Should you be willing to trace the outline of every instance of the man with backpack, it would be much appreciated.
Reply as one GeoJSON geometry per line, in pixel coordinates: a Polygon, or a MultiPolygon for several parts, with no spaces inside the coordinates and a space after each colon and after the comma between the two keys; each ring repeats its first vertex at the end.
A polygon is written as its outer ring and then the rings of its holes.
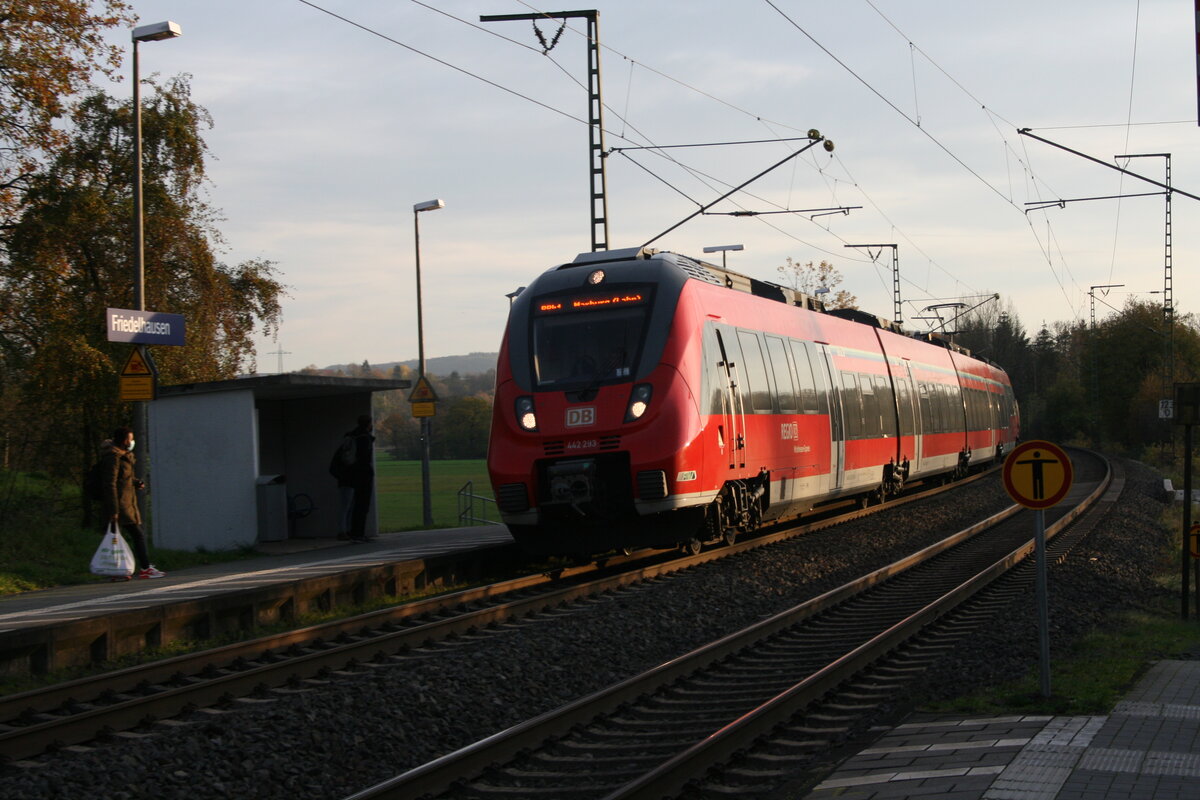
{"type": "Polygon", "coordinates": [[[374,467],[372,420],[369,415],[361,415],[357,421],[357,426],[346,433],[331,459],[330,472],[337,480],[341,495],[340,538],[358,542],[373,541],[375,537],[366,535],[366,521],[372,497],[375,476],[374,467]]]}

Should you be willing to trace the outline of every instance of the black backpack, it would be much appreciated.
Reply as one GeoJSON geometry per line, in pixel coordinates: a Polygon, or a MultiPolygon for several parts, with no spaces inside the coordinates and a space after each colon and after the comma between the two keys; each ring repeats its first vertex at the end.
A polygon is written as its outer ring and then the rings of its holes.
{"type": "Polygon", "coordinates": [[[99,501],[103,501],[104,491],[104,468],[103,458],[94,463],[85,473],[82,487],[84,496],[92,500],[99,501]]]}
{"type": "Polygon", "coordinates": [[[332,455],[329,467],[329,473],[339,480],[349,475],[356,459],[357,443],[354,437],[347,434],[332,455]]]}

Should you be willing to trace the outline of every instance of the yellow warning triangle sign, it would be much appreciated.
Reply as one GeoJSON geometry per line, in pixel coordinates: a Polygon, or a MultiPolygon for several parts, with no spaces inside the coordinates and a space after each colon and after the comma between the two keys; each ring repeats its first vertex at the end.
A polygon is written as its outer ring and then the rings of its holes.
{"type": "Polygon", "coordinates": [[[425,376],[421,376],[410,394],[408,399],[410,403],[421,402],[434,402],[438,399],[434,391],[432,386],[425,376]]]}
{"type": "Polygon", "coordinates": [[[141,376],[152,375],[153,371],[150,366],[142,355],[139,349],[135,348],[130,351],[130,354],[124,365],[120,374],[123,376],[141,376]]]}

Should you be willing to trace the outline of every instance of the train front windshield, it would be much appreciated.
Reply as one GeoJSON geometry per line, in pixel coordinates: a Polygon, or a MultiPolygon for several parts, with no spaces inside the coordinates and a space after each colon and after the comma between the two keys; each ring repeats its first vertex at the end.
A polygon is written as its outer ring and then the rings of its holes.
{"type": "Polygon", "coordinates": [[[533,366],[538,389],[552,389],[632,380],[651,307],[649,287],[629,287],[602,294],[592,293],[542,298],[535,302],[532,335],[533,366]]]}

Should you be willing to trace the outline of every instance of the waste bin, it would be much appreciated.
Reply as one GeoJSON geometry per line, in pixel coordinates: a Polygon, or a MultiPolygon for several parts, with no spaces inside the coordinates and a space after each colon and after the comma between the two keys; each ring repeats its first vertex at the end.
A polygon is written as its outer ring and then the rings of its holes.
{"type": "Polygon", "coordinates": [[[286,475],[259,475],[256,481],[257,521],[257,538],[259,542],[282,541],[288,538],[288,509],[286,475]]]}

